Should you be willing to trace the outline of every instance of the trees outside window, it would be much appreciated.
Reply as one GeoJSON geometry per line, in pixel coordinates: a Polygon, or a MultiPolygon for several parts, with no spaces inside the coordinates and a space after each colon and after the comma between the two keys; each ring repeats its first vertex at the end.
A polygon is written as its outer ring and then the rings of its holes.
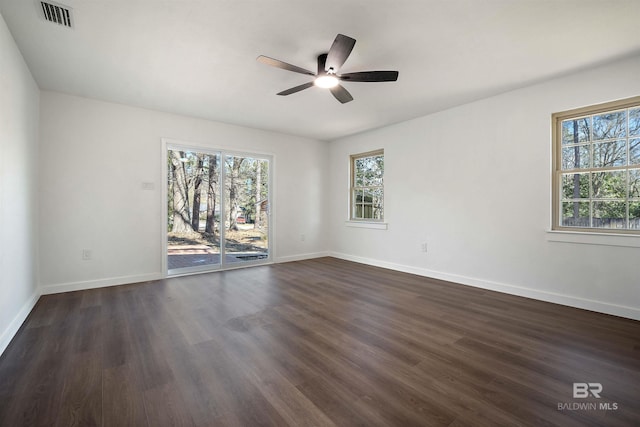
{"type": "Polygon", "coordinates": [[[200,269],[227,264],[264,260],[269,257],[269,213],[270,161],[268,156],[239,155],[229,154],[223,151],[212,152],[191,150],[177,146],[167,147],[167,264],[170,274],[187,269],[200,269]]]}
{"type": "Polygon", "coordinates": [[[640,234],[640,96],[632,99],[554,114],[552,119],[554,126],[553,150],[554,162],[553,197],[554,206],[553,219],[553,229],[588,230],[603,232],[611,231],[640,234]]]}
{"type": "Polygon", "coordinates": [[[373,152],[351,155],[351,175],[350,220],[383,221],[384,217],[384,154],[383,150],[378,150],[373,152]]]}

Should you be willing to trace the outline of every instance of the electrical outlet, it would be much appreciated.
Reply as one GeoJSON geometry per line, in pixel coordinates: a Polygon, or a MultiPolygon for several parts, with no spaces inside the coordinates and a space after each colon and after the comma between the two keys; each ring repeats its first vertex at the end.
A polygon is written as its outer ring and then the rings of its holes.
{"type": "Polygon", "coordinates": [[[305,234],[301,234],[300,236],[300,240],[303,241],[305,241],[306,237],[305,234]]]}
{"type": "Polygon", "coordinates": [[[427,252],[427,243],[425,242],[423,243],[422,243],[421,247],[421,251],[425,253],[427,252]]]}
{"type": "Polygon", "coordinates": [[[141,187],[144,190],[154,190],[155,186],[156,185],[152,182],[142,182],[141,187]]]}
{"type": "Polygon", "coordinates": [[[83,260],[87,261],[92,259],[92,251],[89,249],[83,249],[82,252],[82,260],[83,260]]]}

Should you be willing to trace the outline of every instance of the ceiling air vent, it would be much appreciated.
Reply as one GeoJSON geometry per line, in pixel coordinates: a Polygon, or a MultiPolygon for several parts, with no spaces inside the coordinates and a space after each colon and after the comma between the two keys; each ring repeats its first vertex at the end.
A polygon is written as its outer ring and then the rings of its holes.
{"type": "Polygon", "coordinates": [[[67,27],[72,28],[72,19],[71,9],[66,6],[52,2],[48,2],[40,1],[41,6],[44,19],[51,22],[67,27]]]}

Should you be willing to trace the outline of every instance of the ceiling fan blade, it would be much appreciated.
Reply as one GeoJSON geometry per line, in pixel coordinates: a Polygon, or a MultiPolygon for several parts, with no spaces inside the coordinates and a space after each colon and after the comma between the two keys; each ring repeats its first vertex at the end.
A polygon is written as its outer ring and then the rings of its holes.
{"type": "Polygon", "coordinates": [[[364,72],[360,72],[348,73],[337,76],[342,80],[357,82],[374,82],[397,81],[399,73],[396,71],[366,71],[364,72]]]}
{"type": "Polygon", "coordinates": [[[256,58],[258,62],[278,68],[294,72],[308,75],[315,76],[313,72],[279,60],[265,56],[261,55],[256,58]]]}
{"type": "Polygon", "coordinates": [[[345,103],[352,101],[353,99],[352,95],[341,85],[337,85],[337,86],[330,88],[330,90],[334,97],[340,102],[344,104],[345,103]]]}
{"type": "Polygon", "coordinates": [[[350,37],[338,33],[328,53],[325,65],[325,70],[328,71],[332,68],[335,74],[345,62],[350,54],[356,42],[356,40],[350,37]]]}
{"type": "Polygon", "coordinates": [[[288,89],[278,93],[277,95],[286,96],[300,91],[311,87],[314,85],[314,81],[307,83],[288,89]]]}

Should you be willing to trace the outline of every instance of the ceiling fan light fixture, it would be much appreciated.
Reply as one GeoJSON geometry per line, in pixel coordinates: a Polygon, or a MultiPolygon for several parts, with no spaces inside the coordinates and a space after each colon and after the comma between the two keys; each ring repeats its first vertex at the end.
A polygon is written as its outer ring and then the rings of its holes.
{"type": "Polygon", "coordinates": [[[357,40],[339,33],[327,53],[320,54],[317,58],[317,73],[308,70],[273,58],[262,55],[257,57],[257,61],[267,65],[289,71],[314,77],[314,79],[276,94],[280,96],[287,96],[315,86],[327,89],[340,103],[344,104],[353,100],[352,96],[344,86],[340,85],[340,81],[359,82],[381,82],[396,81],[398,77],[398,71],[366,71],[341,74],[337,74],[349,56],[357,40]]]}
{"type": "Polygon", "coordinates": [[[314,81],[314,84],[319,87],[324,88],[332,88],[338,85],[339,81],[337,78],[331,75],[325,75],[317,77],[314,81]]]}

